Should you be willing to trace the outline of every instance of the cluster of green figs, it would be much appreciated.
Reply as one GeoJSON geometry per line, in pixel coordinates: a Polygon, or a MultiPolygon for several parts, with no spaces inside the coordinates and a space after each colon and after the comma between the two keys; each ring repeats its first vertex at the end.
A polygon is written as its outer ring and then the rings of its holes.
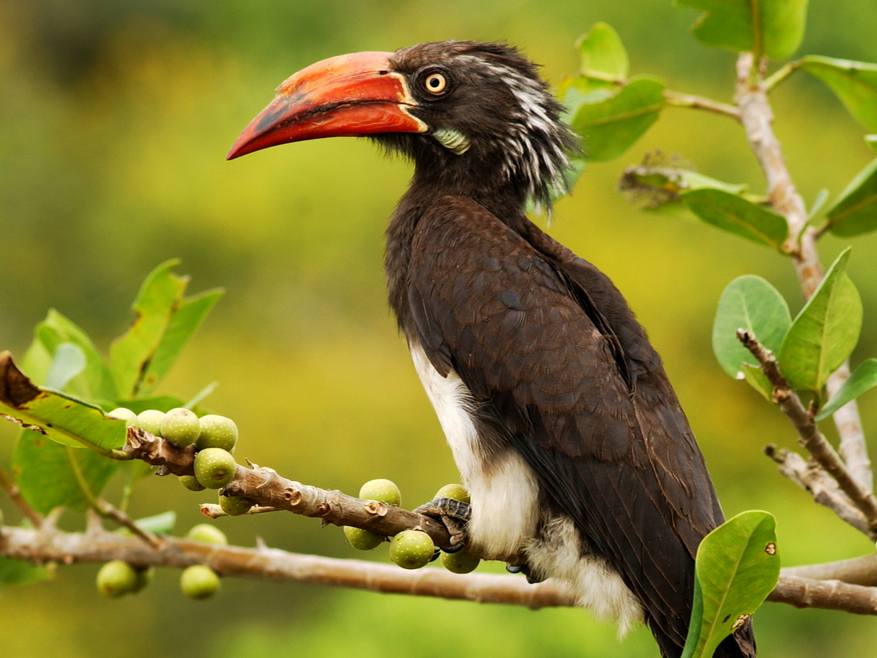
{"type": "MultiPolygon", "coordinates": [[[[155,567],[135,567],[121,560],[114,560],[104,564],[98,573],[96,582],[99,592],[110,598],[118,598],[127,594],[136,594],[146,587],[152,579],[155,567]]],[[[219,576],[210,567],[203,565],[192,565],[183,570],[180,580],[182,592],[193,599],[205,599],[211,597],[218,591],[220,584],[219,576]]],[[[220,545],[228,545],[225,533],[210,524],[199,524],[190,529],[186,538],[192,541],[220,545]]]]}
{"type": "MultiPolygon", "coordinates": [[[[481,559],[463,551],[449,553],[437,550],[432,539],[427,533],[420,530],[404,530],[389,539],[389,557],[392,562],[405,569],[417,569],[423,567],[440,556],[441,562],[445,568],[454,573],[463,574],[471,572],[478,566],[481,559]]],[[[386,479],[376,479],[363,484],[359,494],[360,499],[378,501],[390,505],[401,506],[401,492],[396,484],[386,479]]],[[[385,536],[356,527],[344,526],[344,532],[350,545],[359,550],[372,550],[387,540],[385,536]]],[[[463,486],[458,484],[449,484],[441,488],[436,494],[435,498],[447,498],[470,504],[469,494],[463,486]]]]}

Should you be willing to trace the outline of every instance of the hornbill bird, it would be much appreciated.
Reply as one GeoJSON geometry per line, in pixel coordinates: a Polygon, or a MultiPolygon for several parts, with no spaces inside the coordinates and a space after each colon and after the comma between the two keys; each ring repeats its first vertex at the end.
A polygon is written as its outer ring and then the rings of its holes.
{"type": "MultiPolygon", "coordinates": [[[[536,66],[506,44],[448,41],[421,44],[392,53],[365,52],[326,59],[296,73],[277,88],[275,98],[246,128],[227,155],[229,159],[278,144],[324,137],[365,135],[414,161],[414,178],[388,223],[385,263],[390,303],[472,499],[467,539],[487,554],[500,557],[523,553],[531,579],[551,577],[567,582],[582,605],[601,617],[618,618],[621,632],[638,620],[648,624],[664,657],[680,657],[688,629],[694,586],[694,557],[700,540],[724,519],[702,455],[658,356],[622,296],[606,275],[540,230],[524,213],[527,202],[550,206],[552,191],[566,188],[565,174],[579,142],[560,118],[561,106],[538,76],[536,66]]],[[[724,641],[714,655],[726,658],[755,656],[754,636],[748,623],[724,641]]]]}

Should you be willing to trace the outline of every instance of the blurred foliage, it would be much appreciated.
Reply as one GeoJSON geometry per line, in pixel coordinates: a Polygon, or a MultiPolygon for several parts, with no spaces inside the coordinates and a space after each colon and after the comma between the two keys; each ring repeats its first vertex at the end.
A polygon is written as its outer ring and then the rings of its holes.
{"type": "MultiPolygon", "coordinates": [[[[243,436],[237,454],[307,483],[354,492],[364,480],[387,476],[399,484],[407,501],[428,500],[437,487],[458,477],[449,452],[385,304],[382,271],[383,227],[411,172],[406,162],[383,159],[366,140],[331,140],[271,150],[227,164],[223,156],[237,135],[289,74],[316,60],[344,52],[391,49],[438,39],[509,40],[543,65],[552,84],[579,68],[574,41],[598,20],[613,25],[627,45],[631,71],[658,74],[674,89],[731,100],[734,54],[705,48],[687,32],[697,13],[650,0],[573,2],[390,0],[380,3],[289,1],[244,2],[0,0],[0,346],[22,355],[47,308],[57,308],[103,347],[129,323],[128,304],[154,263],[179,256],[200,289],[221,285],[229,291],[167,379],[166,389],[191,398],[207,381],[221,381],[209,406],[236,420],[243,436]]],[[[794,446],[792,428],[748,387],[725,376],[710,352],[710,329],[721,290],[738,275],[758,274],[775,284],[797,314],[802,305],[796,280],[786,260],[767,249],[723,234],[700,222],[682,222],[636,211],[615,190],[624,166],[657,149],[678,153],[705,175],[747,184],[754,194],[765,188],[739,127],[727,119],[666,107],[661,120],[621,160],[589,166],[572,197],[558,203],[550,233],[608,273],[627,297],[662,355],[706,456],[727,516],[751,507],[775,513],[785,565],[853,557],[874,548],[780,476],[760,451],[766,442],[794,446]]],[[[95,565],[60,569],[53,583],[6,589],[0,597],[0,643],[6,656],[188,656],[217,651],[232,656],[435,655],[453,640],[455,656],[481,656],[486,645],[507,656],[655,655],[645,628],[617,646],[614,629],[577,610],[532,611],[230,579],[213,602],[191,602],[178,593],[177,574],[165,571],[140,596],[108,602],[94,590],[95,565]]],[[[777,131],[797,186],[809,203],[826,186],[834,199],[872,157],[855,120],[818,80],[795,75],[772,95],[777,131]]],[[[767,604],[755,619],[761,653],[779,658],[863,655],[877,643],[874,619],[767,604]]],[[[810,0],[807,34],[798,52],[874,62],[877,13],[869,0],[810,0]]],[[[219,521],[233,543],[252,545],[256,536],[285,549],[353,558],[339,528],[320,529],[312,520],[268,516],[219,521]]],[[[877,353],[877,279],[873,275],[877,236],[858,237],[846,271],[861,293],[865,311],[862,338],[852,360],[877,353]]],[[[137,517],[175,508],[181,533],[200,519],[193,495],[171,481],[147,478],[130,512],[137,517]]],[[[0,424],[0,460],[8,463],[16,428],[0,424]]],[[[825,265],[846,243],[830,235],[820,242],[825,265]]],[[[877,410],[862,404],[864,425],[874,434],[877,410]]],[[[4,498],[0,501],[8,520],[20,518],[4,498]]],[[[117,500],[122,483],[113,481],[106,497],[117,500]]]]}

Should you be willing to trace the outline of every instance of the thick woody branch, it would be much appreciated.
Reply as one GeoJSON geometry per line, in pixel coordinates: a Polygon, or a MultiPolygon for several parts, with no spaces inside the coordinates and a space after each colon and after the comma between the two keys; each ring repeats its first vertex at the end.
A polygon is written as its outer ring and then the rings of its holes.
{"type": "Polygon", "coordinates": [[[828,563],[787,568],[782,571],[785,575],[803,578],[821,580],[838,580],[849,584],[873,587],[877,585],[877,554],[871,554],[858,558],[828,563]]]}
{"type": "MultiPolygon", "coordinates": [[[[297,554],[262,546],[253,549],[202,543],[168,537],[161,549],[154,549],[132,537],[96,530],[83,534],[67,533],[53,529],[44,531],[7,527],[0,528],[0,555],[39,563],[54,562],[68,564],[121,559],[138,568],[152,566],[183,568],[196,564],[205,564],[221,575],[329,585],[383,592],[525,606],[532,609],[574,605],[574,599],[563,585],[549,581],[532,585],[519,576],[479,574],[457,575],[433,567],[409,572],[393,566],[356,560],[345,560],[297,554]]],[[[786,574],[784,570],[776,589],[768,596],[768,600],[804,607],[835,609],[858,614],[877,614],[877,588],[852,585],[835,580],[821,581],[786,574]]]]}
{"type": "MultiPolygon", "coordinates": [[[[784,248],[792,257],[805,299],[809,299],[817,288],[824,274],[816,247],[819,232],[815,229],[807,226],[808,218],[805,204],[796,189],[784,160],[781,146],[772,129],[773,115],[767,97],[767,91],[796,69],[797,64],[788,65],[766,82],[759,80],[751,82],[752,53],[742,53],[738,59],[735,101],[739,108],[747,139],[761,167],[767,181],[769,198],[774,209],[786,218],[789,228],[789,235],[784,248]]],[[[863,430],[855,402],[851,402],[833,415],[841,440],[839,451],[849,468],[849,472],[858,485],[868,491],[872,490],[872,472],[863,430]]],[[[828,387],[829,394],[835,392],[850,375],[849,364],[845,364],[829,378],[828,387]]]]}
{"type": "MultiPolygon", "coordinates": [[[[251,499],[256,505],[322,519],[324,523],[359,527],[382,535],[391,536],[407,529],[420,529],[430,535],[436,547],[451,548],[450,536],[444,525],[435,519],[379,502],[362,500],[337,491],[329,491],[283,478],[272,469],[263,467],[248,468],[238,464],[234,480],[223,489],[224,494],[251,499]]],[[[161,467],[160,473],[171,473],[177,475],[189,475],[193,474],[194,450],[191,446],[181,449],[147,432],[130,427],[127,444],[123,450],[136,458],[161,467]]],[[[513,560],[515,556],[498,556],[513,560]]],[[[470,552],[477,553],[473,546],[470,552]]]]}
{"type": "Polygon", "coordinates": [[[739,329],[736,334],[742,344],[753,354],[773,387],[773,400],[793,424],[799,435],[799,443],[808,450],[818,464],[834,478],[840,488],[868,520],[869,536],[874,538],[877,531],[877,501],[869,491],[865,490],[852,478],[838,455],[819,430],[811,415],[803,406],[797,395],[789,386],[780,372],[774,355],[760,344],[752,333],[739,329]]]}
{"type": "Polygon", "coordinates": [[[815,502],[829,508],[841,519],[863,533],[877,539],[874,533],[869,529],[868,520],[852,503],[849,498],[840,489],[837,483],[814,461],[806,461],[798,454],[785,449],[779,449],[774,445],[768,445],[765,449],[765,453],[778,464],[780,473],[811,494],[815,502]]]}

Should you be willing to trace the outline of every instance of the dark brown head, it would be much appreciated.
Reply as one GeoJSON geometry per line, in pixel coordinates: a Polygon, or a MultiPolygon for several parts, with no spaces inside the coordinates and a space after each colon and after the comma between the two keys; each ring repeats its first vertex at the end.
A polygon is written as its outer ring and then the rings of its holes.
{"type": "Polygon", "coordinates": [[[426,177],[456,194],[487,189],[515,194],[522,203],[528,198],[547,207],[552,189],[565,187],[564,174],[569,165],[569,153],[577,148],[571,132],[560,120],[561,107],[537,73],[536,67],[508,45],[450,41],[422,44],[390,53],[360,53],[327,59],[296,73],[278,88],[276,98],[242,133],[228,155],[229,159],[277,144],[331,136],[368,135],[391,150],[401,152],[415,161],[418,177],[426,177]]]}

